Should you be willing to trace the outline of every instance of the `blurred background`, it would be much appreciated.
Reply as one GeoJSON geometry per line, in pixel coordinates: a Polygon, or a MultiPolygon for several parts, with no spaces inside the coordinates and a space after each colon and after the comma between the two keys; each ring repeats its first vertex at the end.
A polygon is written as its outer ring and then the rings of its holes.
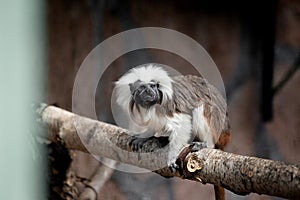
{"type": "MultiPolygon", "coordinates": [[[[36,54],[34,60],[41,56],[45,60],[34,64],[46,70],[36,74],[45,80],[37,90],[43,95],[40,99],[50,104],[56,104],[63,109],[72,110],[72,90],[77,71],[85,58],[92,49],[109,37],[126,30],[141,27],[160,27],[172,29],[188,35],[204,47],[217,65],[224,81],[227,95],[228,110],[231,122],[232,138],[231,143],[227,146],[226,151],[242,155],[257,156],[299,165],[300,137],[300,73],[298,69],[300,64],[300,1],[292,0],[258,1],[259,0],[245,1],[230,0],[224,1],[166,0],[162,1],[154,0],[52,0],[44,2],[40,8],[25,4],[20,9],[29,7],[29,12],[40,11],[29,19],[39,21],[35,25],[39,31],[32,44],[23,52],[30,51],[36,45],[41,45],[41,49],[34,49],[34,52],[44,52],[44,55],[36,54]]],[[[95,190],[98,199],[184,199],[214,199],[213,187],[177,178],[165,179],[153,173],[139,174],[132,174],[113,170],[103,166],[101,170],[109,173],[105,183],[95,190]]],[[[73,199],[77,198],[102,165],[92,156],[79,152],[67,152],[50,144],[48,156],[54,160],[62,156],[61,152],[68,157],[59,162],[66,162],[63,167],[49,163],[49,199],[73,199]],[[63,175],[58,178],[52,170],[62,170],[63,175]],[[58,149],[56,155],[53,149],[58,149]]],[[[113,62],[106,71],[99,82],[95,100],[97,113],[100,121],[115,123],[111,114],[110,97],[114,82],[130,68],[143,63],[155,62],[173,66],[179,71],[185,74],[193,73],[190,64],[180,57],[169,52],[152,49],[133,51],[122,56],[113,62]]],[[[227,199],[279,199],[269,196],[253,194],[243,197],[226,192],[227,199]]],[[[16,31],[23,31],[22,27],[16,31]]]]}

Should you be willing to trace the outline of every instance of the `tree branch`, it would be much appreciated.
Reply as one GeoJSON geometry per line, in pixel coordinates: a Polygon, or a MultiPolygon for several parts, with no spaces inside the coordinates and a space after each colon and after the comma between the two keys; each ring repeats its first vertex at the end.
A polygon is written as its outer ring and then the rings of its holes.
{"type": "Polygon", "coordinates": [[[285,74],[281,80],[279,82],[273,89],[273,95],[274,97],[293,76],[295,73],[300,67],[300,53],[296,58],[291,67],[285,74]]]}
{"type": "Polygon", "coordinates": [[[258,158],[238,155],[213,149],[202,149],[202,150],[188,155],[186,159],[187,165],[189,172],[195,172],[193,175],[193,179],[198,179],[205,183],[212,183],[216,185],[220,185],[229,190],[237,194],[244,195],[252,192],[260,194],[265,194],[288,198],[293,198],[300,197],[300,172],[298,167],[294,165],[287,165],[281,162],[258,158]]]}
{"type": "Polygon", "coordinates": [[[38,118],[39,122],[48,126],[50,130],[49,137],[50,140],[56,140],[59,136],[65,143],[67,148],[82,151],[93,154],[110,158],[122,162],[151,170],[165,177],[178,177],[221,186],[235,193],[243,195],[253,192],[260,194],[264,194],[288,198],[300,198],[300,172],[299,167],[292,165],[287,165],[281,162],[258,158],[238,155],[233,154],[214,149],[203,149],[196,152],[191,152],[188,146],[179,156],[180,170],[173,172],[166,166],[166,162],[168,147],[164,138],[152,138],[148,140],[143,147],[136,152],[132,152],[130,144],[134,138],[129,131],[116,126],[83,117],[77,115],[53,106],[49,106],[42,104],[37,108],[38,118]]]}
{"type": "MultiPolygon", "coordinates": [[[[97,200],[97,195],[105,183],[108,181],[112,174],[114,170],[114,169],[111,168],[106,166],[107,165],[99,165],[101,166],[97,167],[96,171],[93,175],[89,184],[89,187],[85,187],[83,191],[81,193],[78,199],[79,200],[97,200]]],[[[116,162],[112,160],[109,160],[110,164],[115,165],[116,165],[116,162]]]]}

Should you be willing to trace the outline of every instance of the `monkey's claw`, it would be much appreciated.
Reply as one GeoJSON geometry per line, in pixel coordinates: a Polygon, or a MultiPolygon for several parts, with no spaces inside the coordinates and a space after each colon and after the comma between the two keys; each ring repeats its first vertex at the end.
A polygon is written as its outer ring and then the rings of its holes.
{"type": "Polygon", "coordinates": [[[179,168],[179,166],[174,162],[170,164],[168,164],[169,169],[173,172],[171,173],[175,173],[179,168]]]}
{"type": "Polygon", "coordinates": [[[169,159],[167,163],[169,168],[172,172],[173,173],[175,173],[178,169],[179,171],[179,167],[180,168],[178,164],[176,164],[177,156],[173,156],[170,158],[169,159]]]}
{"type": "Polygon", "coordinates": [[[134,138],[132,142],[131,143],[131,147],[132,151],[137,151],[142,148],[142,147],[147,140],[149,138],[134,138]]]}

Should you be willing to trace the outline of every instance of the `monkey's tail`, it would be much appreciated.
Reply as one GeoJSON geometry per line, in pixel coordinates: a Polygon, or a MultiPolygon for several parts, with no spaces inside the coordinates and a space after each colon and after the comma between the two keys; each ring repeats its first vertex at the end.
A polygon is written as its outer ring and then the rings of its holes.
{"type": "MultiPolygon", "coordinates": [[[[221,135],[220,135],[219,139],[215,145],[215,148],[224,151],[225,146],[230,142],[230,132],[228,127],[228,130],[226,130],[222,131],[221,135]]],[[[214,185],[215,197],[216,200],[225,200],[225,189],[223,187],[214,185]]]]}
{"type": "Polygon", "coordinates": [[[214,185],[215,197],[216,200],[225,200],[225,191],[223,187],[214,185]]]}

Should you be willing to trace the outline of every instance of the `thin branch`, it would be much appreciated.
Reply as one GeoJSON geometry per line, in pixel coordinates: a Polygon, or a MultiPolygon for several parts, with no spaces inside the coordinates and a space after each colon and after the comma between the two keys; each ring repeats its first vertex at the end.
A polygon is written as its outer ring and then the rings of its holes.
{"type": "Polygon", "coordinates": [[[295,60],[291,67],[286,73],[284,76],[274,88],[273,91],[273,96],[275,96],[283,87],[292,77],[295,73],[300,67],[300,53],[295,60]]]}
{"type": "Polygon", "coordinates": [[[49,139],[54,140],[59,136],[65,143],[67,148],[78,150],[97,155],[106,157],[153,171],[165,177],[178,177],[221,186],[230,190],[235,193],[244,195],[252,192],[288,198],[300,198],[300,172],[299,167],[292,165],[287,165],[281,162],[252,157],[237,155],[214,149],[203,149],[193,153],[189,152],[189,148],[187,148],[180,154],[178,159],[181,169],[173,173],[166,165],[167,146],[160,139],[156,138],[149,139],[141,149],[136,152],[132,152],[130,145],[134,137],[129,135],[129,131],[109,124],[79,116],[56,107],[43,104],[37,110],[39,117],[39,122],[47,125],[50,129],[49,139]]]}
{"type": "MultiPolygon", "coordinates": [[[[89,184],[89,187],[85,187],[83,191],[81,193],[78,199],[81,200],[97,200],[97,195],[105,183],[108,181],[112,174],[114,170],[113,168],[108,167],[104,164],[98,167],[97,167],[96,171],[93,175],[89,184]]],[[[113,166],[116,165],[117,162],[113,160],[109,160],[110,164],[113,166]]]]}

